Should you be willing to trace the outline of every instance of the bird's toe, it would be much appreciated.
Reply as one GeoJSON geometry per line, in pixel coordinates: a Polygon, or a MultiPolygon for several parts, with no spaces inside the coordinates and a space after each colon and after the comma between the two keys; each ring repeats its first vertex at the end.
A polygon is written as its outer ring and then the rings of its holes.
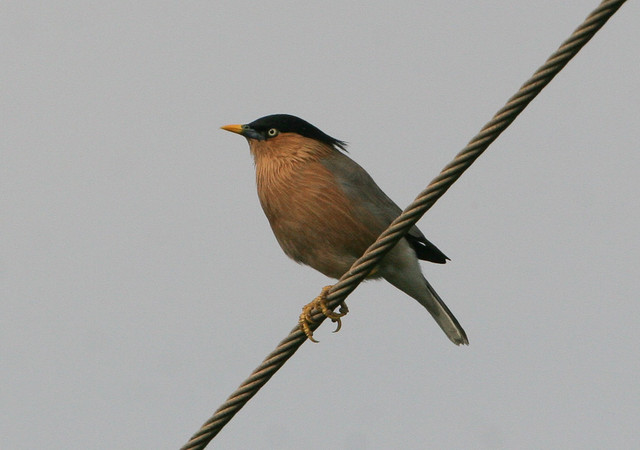
{"type": "Polygon", "coordinates": [[[334,312],[328,307],[326,299],[328,293],[332,286],[325,286],[322,290],[321,294],[308,304],[304,306],[299,319],[299,323],[300,327],[307,337],[313,342],[317,343],[318,341],[313,338],[313,332],[310,326],[314,321],[313,318],[313,311],[315,310],[319,311],[328,318],[337,323],[336,332],[340,330],[342,325],[341,318],[348,313],[348,308],[345,302],[341,302],[340,307],[338,312],[334,312]]]}

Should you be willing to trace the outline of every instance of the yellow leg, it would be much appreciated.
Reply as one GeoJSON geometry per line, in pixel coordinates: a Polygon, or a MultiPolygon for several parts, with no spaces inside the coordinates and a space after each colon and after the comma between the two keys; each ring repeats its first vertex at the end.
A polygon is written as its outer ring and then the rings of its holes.
{"type": "Polygon", "coordinates": [[[308,304],[304,306],[299,319],[299,325],[311,342],[317,343],[318,341],[313,338],[313,333],[310,328],[309,324],[313,323],[312,314],[313,309],[320,310],[325,316],[338,324],[335,332],[339,331],[341,327],[341,317],[345,316],[348,312],[348,306],[343,302],[341,302],[339,312],[334,312],[327,306],[326,299],[327,294],[332,286],[325,286],[322,290],[321,294],[308,304]]]}

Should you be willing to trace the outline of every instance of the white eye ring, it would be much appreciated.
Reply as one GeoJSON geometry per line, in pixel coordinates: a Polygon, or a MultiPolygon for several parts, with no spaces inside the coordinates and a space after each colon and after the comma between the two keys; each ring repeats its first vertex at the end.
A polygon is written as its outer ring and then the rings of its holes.
{"type": "Polygon", "coordinates": [[[274,137],[278,135],[279,133],[279,131],[275,128],[270,128],[267,133],[269,137],[274,137]]]}

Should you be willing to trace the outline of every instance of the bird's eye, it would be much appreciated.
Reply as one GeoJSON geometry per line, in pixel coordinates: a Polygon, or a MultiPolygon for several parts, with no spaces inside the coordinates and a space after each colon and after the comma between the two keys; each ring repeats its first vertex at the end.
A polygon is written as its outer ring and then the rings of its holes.
{"type": "Polygon", "coordinates": [[[269,137],[274,137],[278,135],[279,133],[279,131],[275,128],[270,128],[267,133],[269,137]]]}

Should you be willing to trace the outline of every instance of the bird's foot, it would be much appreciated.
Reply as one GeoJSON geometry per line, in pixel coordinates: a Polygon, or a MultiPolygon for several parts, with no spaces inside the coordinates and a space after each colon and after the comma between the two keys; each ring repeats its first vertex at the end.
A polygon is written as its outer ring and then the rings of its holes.
{"type": "Polygon", "coordinates": [[[337,328],[333,332],[338,332],[341,328],[341,318],[347,314],[349,310],[345,302],[341,302],[339,312],[332,311],[327,305],[326,299],[328,292],[332,286],[325,286],[322,290],[321,294],[318,296],[311,302],[303,307],[302,314],[300,315],[299,322],[300,327],[312,342],[317,343],[318,341],[314,339],[310,324],[313,323],[312,312],[314,310],[319,310],[328,318],[337,323],[337,328]]]}

